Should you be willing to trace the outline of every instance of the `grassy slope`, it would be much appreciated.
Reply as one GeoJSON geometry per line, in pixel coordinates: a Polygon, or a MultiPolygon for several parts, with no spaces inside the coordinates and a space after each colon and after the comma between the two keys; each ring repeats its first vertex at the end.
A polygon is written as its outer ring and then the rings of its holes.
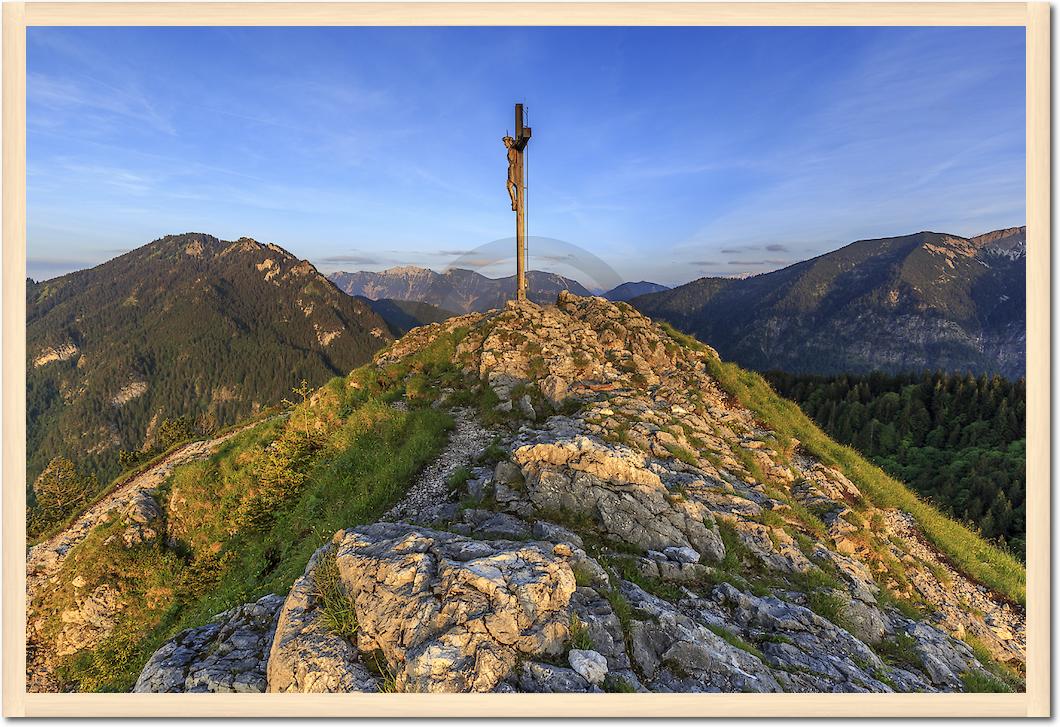
{"type": "MultiPolygon", "coordinates": [[[[782,437],[798,439],[804,449],[823,462],[842,470],[877,506],[898,508],[913,516],[926,537],[963,573],[1017,603],[1025,604],[1026,573],[1024,566],[1011,555],[992,545],[971,529],[947,517],[919,498],[904,485],[864,459],[854,449],[834,442],[792,402],[778,395],[760,375],[708,355],[706,362],[709,371],[722,387],[755,413],[758,418],[782,437]]],[[[662,323],[667,333],[682,345],[701,351],[708,350],[698,341],[662,323]]]]}
{"type": "Polygon", "coordinates": [[[162,643],[183,629],[207,623],[215,614],[270,593],[286,593],[314,551],[340,529],[374,520],[399,499],[420,469],[440,452],[452,422],[448,414],[430,408],[423,390],[455,382],[458,375],[450,363],[456,337],[445,337],[400,366],[360,368],[344,379],[335,379],[287,417],[266,420],[227,441],[210,459],[177,468],[159,496],[167,506],[167,534],[177,539],[177,547],[164,547],[162,538],[127,550],[119,537],[107,544],[107,538],[125,529],[119,518],[96,529],[73,553],[60,573],[60,588],[48,604],[48,632],[53,635],[61,628],[59,613],[74,603],[79,593],[106,582],[118,589],[127,604],[112,635],[100,646],[69,659],[60,673],[61,680],[83,691],[129,691],[147,659],[162,643]],[[306,423],[323,434],[312,450],[297,450],[281,499],[269,499],[268,516],[248,523],[244,516],[248,502],[262,495],[269,451],[302,437],[306,423]],[[386,402],[403,397],[411,403],[407,412],[390,407],[386,402]],[[81,590],[71,587],[75,575],[88,582],[81,590]]]}

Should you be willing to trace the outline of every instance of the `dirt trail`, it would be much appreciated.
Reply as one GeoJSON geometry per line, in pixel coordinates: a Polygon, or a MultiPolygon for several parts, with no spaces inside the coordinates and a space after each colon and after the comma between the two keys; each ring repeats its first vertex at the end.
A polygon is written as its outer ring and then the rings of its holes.
{"type": "Polygon", "coordinates": [[[456,408],[451,411],[455,426],[442,452],[423,469],[402,500],[384,515],[383,520],[415,520],[421,512],[431,507],[449,501],[451,486],[448,479],[461,467],[471,467],[478,456],[496,437],[495,433],[483,427],[477,420],[472,409],[456,408]]]}
{"type": "Polygon", "coordinates": [[[139,474],[131,477],[82,513],[67,527],[47,540],[30,548],[27,555],[27,598],[30,605],[43,586],[57,574],[71,549],[84,540],[106,513],[124,507],[138,492],[159,487],[177,466],[193,461],[205,459],[220,444],[253,425],[249,425],[211,439],[192,442],[175,450],[161,461],[139,474]]]}

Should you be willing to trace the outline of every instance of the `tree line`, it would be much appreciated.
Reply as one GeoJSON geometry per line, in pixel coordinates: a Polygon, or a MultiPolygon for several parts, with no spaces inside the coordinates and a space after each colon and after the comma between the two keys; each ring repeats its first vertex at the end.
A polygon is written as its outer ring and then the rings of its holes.
{"type": "Polygon", "coordinates": [[[881,373],[830,376],[793,374],[775,371],[764,374],[779,394],[793,400],[835,440],[853,447],[947,513],[979,529],[985,537],[997,541],[1022,558],[1025,544],[1025,381],[985,375],[934,373],[891,375],[881,373]]]}

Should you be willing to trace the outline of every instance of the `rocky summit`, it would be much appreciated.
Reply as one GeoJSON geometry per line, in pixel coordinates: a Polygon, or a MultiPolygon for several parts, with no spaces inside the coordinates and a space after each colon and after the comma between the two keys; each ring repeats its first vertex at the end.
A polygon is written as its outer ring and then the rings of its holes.
{"type": "MultiPolygon", "coordinates": [[[[384,521],[350,524],[324,541],[290,589],[226,610],[209,623],[177,634],[154,653],[136,684],[136,691],[408,692],[924,692],[1019,688],[1025,657],[1024,613],[1019,596],[991,583],[967,553],[987,544],[973,539],[962,555],[951,534],[967,532],[924,506],[895,507],[902,500],[859,467],[841,466],[819,443],[803,442],[775,418],[776,395],[754,376],[722,362],[711,348],[654,323],[626,304],[562,293],[554,306],[523,302],[414,329],[382,351],[368,368],[376,379],[420,377],[392,407],[424,406],[450,413],[457,422],[449,443],[395,501],[384,521]],[[447,359],[419,369],[405,365],[440,350],[447,359]],[[421,382],[445,368],[459,373],[433,386],[421,382]]],[[[370,377],[350,375],[344,386],[359,390],[370,377]]]]}

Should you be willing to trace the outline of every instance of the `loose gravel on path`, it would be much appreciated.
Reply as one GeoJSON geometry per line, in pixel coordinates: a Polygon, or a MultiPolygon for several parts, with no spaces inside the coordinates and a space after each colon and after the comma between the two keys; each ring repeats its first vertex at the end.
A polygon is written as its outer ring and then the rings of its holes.
{"type": "Polygon", "coordinates": [[[471,409],[457,408],[450,412],[455,422],[455,426],[444,449],[435,460],[426,466],[400,502],[385,514],[383,519],[388,521],[415,520],[421,511],[448,501],[451,497],[450,477],[461,467],[471,467],[482,451],[486,449],[496,435],[478,422],[471,409]]]}

